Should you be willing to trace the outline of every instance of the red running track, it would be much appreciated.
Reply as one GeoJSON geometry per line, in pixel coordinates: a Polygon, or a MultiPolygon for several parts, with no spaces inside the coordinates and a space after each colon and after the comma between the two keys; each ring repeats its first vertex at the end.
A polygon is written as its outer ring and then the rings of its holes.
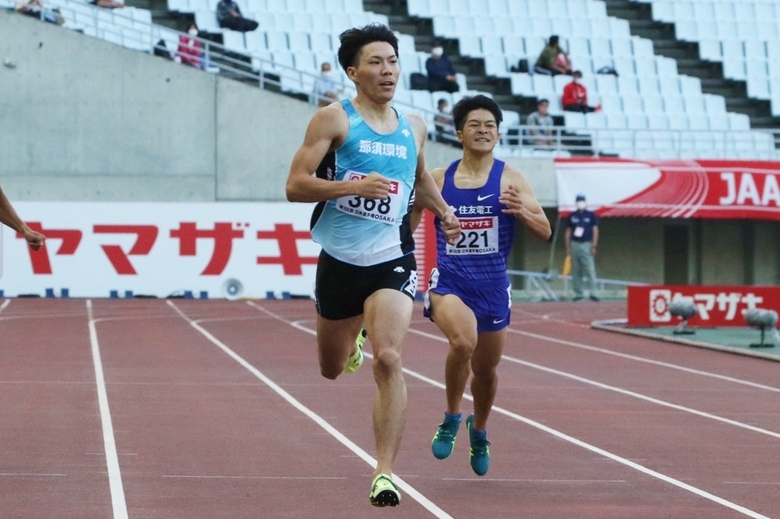
{"type": "Polygon", "coordinates": [[[375,389],[369,362],[356,374],[329,381],[318,376],[311,301],[108,300],[0,299],[0,518],[339,518],[394,517],[415,518],[701,518],[780,517],[780,365],[774,362],[590,329],[591,320],[624,317],[625,305],[609,303],[516,304],[500,376],[499,391],[489,425],[492,459],[489,475],[479,478],[471,472],[464,429],[451,458],[440,462],[430,454],[430,441],[444,409],[443,366],[447,345],[417,307],[403,355],[409,396],[408,424],[395,469],[404,494],[399,508],[375,509],[367,501],[374,450],[370,413],[375,389]]]}

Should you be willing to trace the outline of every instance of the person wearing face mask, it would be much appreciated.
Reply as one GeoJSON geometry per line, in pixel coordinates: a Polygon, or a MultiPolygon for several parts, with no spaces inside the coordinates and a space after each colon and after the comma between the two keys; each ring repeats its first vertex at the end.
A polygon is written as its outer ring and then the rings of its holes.
{"type": "Polygon", "coordinates": [[[588,106],[587,92],[587,88],[581,83],[582,75],[581,71],[575,71],[571,82],[563,88],[562,105],[564,110],[569,111],[587,113],[600,111],[601,107],[600,104],[595,107],[588,106]]]}
{"type": "Polygon", "coordinates": [[[327,62],[323,62],[321,65],[321,73],[315,84],[315,94],[317,97],[319,106],[323,107],[340,100],[340,94],[342,90],[339,88],[333,78],[333,73],[331,69],[331,64],[327,62]]]}
{"type": "Polygon", "coordinates": [[[452,93],[459,91],[459,86],[456,80],[456,73],[452,63],[448,57],[444,54],[442,45],[436,42],[431,50],[431,57],[426,60],[426,67],[428,78],[428,90],[431,92],[444,91],[452,93]]]}
{"type": "Polygon", "coordinates": [[[586,209],[586,199],[584,194],[577,194],[576,199],[576,206],[577,210],[568,217],[565,235],[566,254],[572,258],[571,271],[575,302],[584,299],[583,278],[587,279],[588,287],[591,301],[600,301],[595,294],[596,271],[594,258],[596,254],[599,237],[598,216],[593,212],[586,209]]]}
{"type": "Polygon", "coordinates": [[[202,43],[197,39],[198,29],[196,24],[192,23],[189,27],[186,35],[182,34],[179,38],[179,44],[177,52],[177,56],[182,64],[195,67],[200,68],[202,64],[202,43]]]}
{"type": "Polygon", "coordinates": [[[449,102],[444,97],[438,100],[437,106],[438,112],[434,117],[434,121],[436,130],[436,141],[447,144],[458,144],[455,134],[454,124],[449,106],[449,102]]]}

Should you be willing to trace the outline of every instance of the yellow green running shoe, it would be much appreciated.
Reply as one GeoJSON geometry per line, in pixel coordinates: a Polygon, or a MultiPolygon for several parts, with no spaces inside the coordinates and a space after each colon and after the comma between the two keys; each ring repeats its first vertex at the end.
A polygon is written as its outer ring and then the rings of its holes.
{"type": "Polygon", "coordinates": [[[350,374],[356,372],[362,364],[364,360],[363,347],[367,337],[367,332],[363,327],[355,340],[356,352],[349,357],[344,372],[350,374]]]}
{"type": "Polygon", "coordinates": [[[370,500],[371,504],[378,507],[393,506],[399,505],[401,498],[401,493],[392,481],[389,475],[380,474],[374,478],[370,495],[370,500]]]}

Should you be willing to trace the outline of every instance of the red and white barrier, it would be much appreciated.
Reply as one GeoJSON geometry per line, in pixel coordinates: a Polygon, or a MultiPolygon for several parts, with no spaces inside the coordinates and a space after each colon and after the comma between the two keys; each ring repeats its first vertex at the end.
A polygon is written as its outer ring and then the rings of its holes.
{"type": "MultiPolygon", "coordinates": [[[[15,202],[15,209],[29,225],[47,236],[46,245],[38,252],[31,251],[22,237],[7,227],[0,226],[0,296],[13,297],[28,294],[77,297],[181,296],[199,298],[273,297],[312,296],[319,246],[312,241],[309,229],[310,218],[314,204],[270,203],[115,203],[93,202],[15,202]]],[[[428,214],[415,235],[418,246],[417,257],[421,273],[432,266],[426,258],[436,259],[432,225],[428,214]]],[[[420,293],[426,288],[421,282],[420,293]]]]}
{"type": "Polygon", "coordinates": [[[680,321],[669,313],[669,303],[680,297],[691,298],[697,310],[696,315],[688,320],[688,325],[703,327],[723,327],[746,326],[744,314],[748,309],[757,308],[780,310],[780,287],[768,286],[709,286],[645,285],[628,287],[628,326],[676,326],[680,321]]]}
{"type": "Polygon", "coordinates": [[[589,209],[604,217],[641,217],[734,219],[732,218],[780,220],[780,163],[755,161],[579,159],[556,159],[555,164],[559,210],[564,216],[575,210],[575,199],[578,192],[586,195],[589,209]]]}

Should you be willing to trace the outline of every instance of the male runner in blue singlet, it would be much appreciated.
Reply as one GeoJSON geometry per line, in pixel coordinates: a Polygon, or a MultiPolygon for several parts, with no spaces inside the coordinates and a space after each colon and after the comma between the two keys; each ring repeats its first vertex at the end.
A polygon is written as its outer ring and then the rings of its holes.
{"type": "Polygon", "coordinates": [[[413,202],[437,215],[446,239],[454,243],[460,233],[458,221],[443,199],[432,178],[425,170],[423,148],[428,128],[422,118],[397,112],[391,104],[399,76],[397,36],[385,26],[375,24],[346,31],[340,35],[339,62],[358,90],[355,98],[332,104],[317,111],[310,122],[303,143],[293,159],[286,187],[288,200],[295,202],[319,202],[312,217],[312,237],[322,248],[316,273],[317,340],[321,375],[334,380],[343,372],[355,371],[362,361],[362,352],[354,340],[364,323],[373,347],[373,373],[378,387],[373,410],[373,420],[378,463],[373,475],[370,500],[374,506],[396,506],[402,497],[391,478],[392,468],[405,425],[407,396],[401,361],[402,343],[411,320],[417,277],[410,217],[413,202]]]}
{"type": "MultiPolygon", "coordinates": [[[[474,412],[466,421],[470,439],[470,464],[476,474],[483,476],[489,468],[489,443],[486,436],[486,425],[497,389],[496,369],[501,357],[510,320],[511,286],[507,273],[507,260],[514,235],[515,222],[521,222],[533,236],[546,241],[552,236],[550,224],[524,175],[492,156],[499,139],[498,127],[503,115],[495,101],[483,95],[462,98],[452,110],[457,137],[463,146],[463,157],[446,168],[435,169],[431,173],[445,200],[453,208],[460,222],[462,232],[457,243],[449,243],[437,229],[437,268],[432,270],[425,305],[425,315],[431,318],[449,340],[450,348],[445,367],[447,410],[432,442],[432,450],[435,458],[444,459],[451,454],[461,419],[461,401],[470,373],[474,373],[470,389],[474,400],[474,412]]],[[[414,208],[413,223],[419,222],[421,208],[414,208]]]]}

